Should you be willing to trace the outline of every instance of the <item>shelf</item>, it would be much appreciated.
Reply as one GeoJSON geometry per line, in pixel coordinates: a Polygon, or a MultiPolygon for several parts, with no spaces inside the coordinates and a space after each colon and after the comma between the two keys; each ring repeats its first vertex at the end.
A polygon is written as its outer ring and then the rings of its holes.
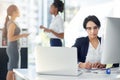
{"type": "Polygon", "coordinates": [[[7,48],[7,46],[0,46],[0,48],[7,48]]]}
{"type": "MultiPolygon", "coordinates": [[[[7,48],[7,46],[0,46],[0,48],[7,48]]],[[[19,47],[22,48],[27,48],[29,47],[23,46],[19,47]]]]}

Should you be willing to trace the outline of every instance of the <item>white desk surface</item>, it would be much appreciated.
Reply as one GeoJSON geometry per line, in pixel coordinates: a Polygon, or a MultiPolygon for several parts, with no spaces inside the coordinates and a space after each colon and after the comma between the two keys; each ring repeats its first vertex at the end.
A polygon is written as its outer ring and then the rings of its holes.
{"type": "Polygon", "coordinates": [[[83,72],[80,76],[76,77],[70,76],[61,76],[47,75],[38,75],[35,70],[35,67],[31,67],[27,69],[14,69],[15,75],[16,76],[22,77],[20,78],[23,80],[120,80],[120,77],[119,79],[117,78],[116,78],[118,74],[116,71],[116,70],[117,69],[113,69],[111,70],[116,72],[113,72],[113,73],[109,75],[104,73],[106,71],[102,70],[104,71],[99,71],[99,73],[89,72],[83,72]]]}

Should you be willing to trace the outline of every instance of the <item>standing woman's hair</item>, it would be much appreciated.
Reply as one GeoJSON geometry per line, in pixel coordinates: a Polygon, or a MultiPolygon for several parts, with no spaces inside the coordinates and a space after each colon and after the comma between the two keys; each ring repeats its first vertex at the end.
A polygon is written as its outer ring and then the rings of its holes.
{"type": "Polygon", "coordinates": [[[7,14],[6,19],[4,25],[3,32],[2,36],[3,34],[3,38],[7,40],[7,24],[10,19],[9,20],[9,16],[12,16],[13,12],[18,10],[17,6],[15,5],[10,5],[7,9],[7,14]]]}
{"type": "Polygon", "coordinates": [[[57,11],[62,13],[64,9],[64,3],[60,0],[54,0],[53,5],[59,10],[57,11]]]}

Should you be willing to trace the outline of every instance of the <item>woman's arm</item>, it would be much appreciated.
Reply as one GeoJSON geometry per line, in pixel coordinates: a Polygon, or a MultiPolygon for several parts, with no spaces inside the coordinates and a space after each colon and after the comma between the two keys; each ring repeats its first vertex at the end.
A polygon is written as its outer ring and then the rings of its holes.
{"type": "Polygon", "coordinates": [[[52,30],[49,31],[55,35],[55,36],[60,38],[63,39],[64,37],[64,33],[58,33],[52,30]]]}
{"type": "Polygon", "coordinates": [[[50,33],[51,32],[52,33],[57,37],[63,39],[64,37],[64,33],[58,33],[51,29],[45,28],[45,27],[41,25],[40,28],[40,29],[44,29],[44,31],[50,33]]]}
{"type": "Polygon", "coordinates": [[[26,37],[30,34],[27,34],[15,35],[14,34],[16,27],[17,26],[13,23],[11,23],[8,28],[8,31],[7,36],[9,41],[13,41],[18,40],[18,39],[24,37],[26,37]]]}
{"type": "Polygon", "coordinates": [[[49,29],[45,28],[47,29],[44,29],[44,31],[50,33],[50,32],[56,36],[57,37],[63,39],[64,37],[64,33],[58,33],[53,30],[49,29]]]}

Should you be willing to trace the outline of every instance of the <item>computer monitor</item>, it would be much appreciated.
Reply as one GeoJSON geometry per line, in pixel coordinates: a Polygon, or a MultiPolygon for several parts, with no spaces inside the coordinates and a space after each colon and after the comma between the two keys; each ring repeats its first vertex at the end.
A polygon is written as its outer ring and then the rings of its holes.
{"type": "Polygon", "coordinates": [[[108,17],[107,18],[107,24],[105,29],[104,40],[103,51],[102,56],[101,63],[106,64],[120,63],[120,18],[108,17]]]}

